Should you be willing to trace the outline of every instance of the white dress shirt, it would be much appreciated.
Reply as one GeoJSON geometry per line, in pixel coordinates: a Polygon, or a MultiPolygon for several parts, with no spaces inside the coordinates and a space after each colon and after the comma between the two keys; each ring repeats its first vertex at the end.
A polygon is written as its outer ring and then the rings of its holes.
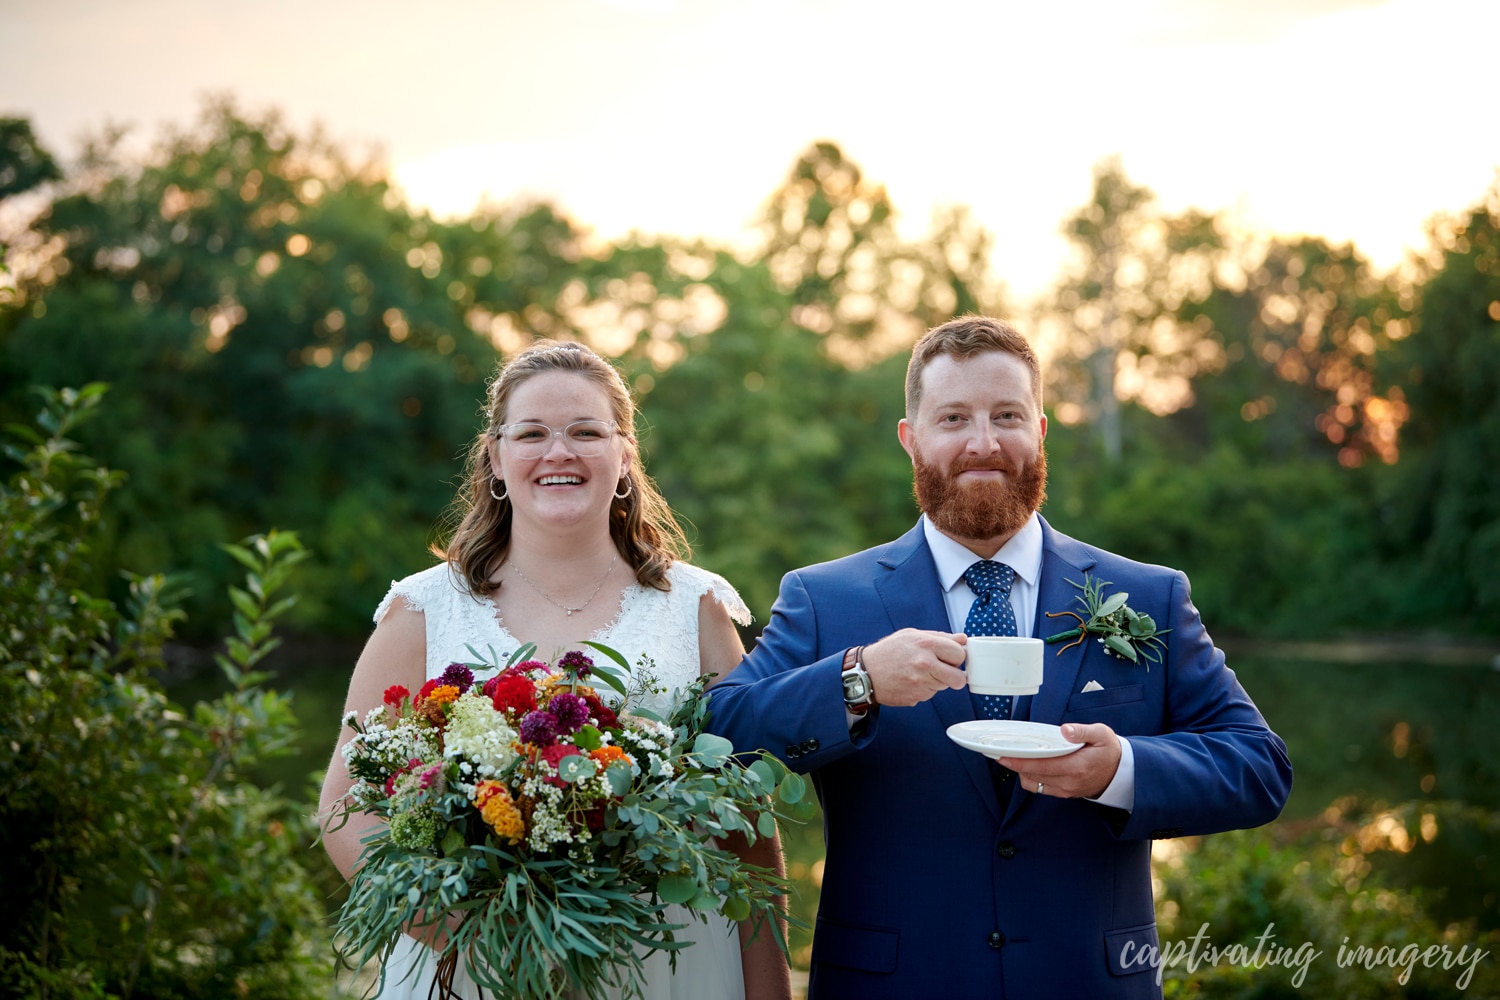
{"type": "MultiPolygon", "coordinates": [[[[1021,529],[996,552],[992,559],[1010,566],[1016,573],[1010,597],[1019,637],[1032,637],[1036,613],[1042,561],[1042,529],[1038,515],[1034,512],[1021,529]]],[[[925,538],[933,556],[939,579],[944,591],[944,601],[951,632],[961,633],[976,596],[964,578],[964,573],[978,558],[974,552],[938,530],[924,514],[922,520],[925,538]]],[[[1092,801],[1129,811],[1133,808],[1134,790],[1133,750],[1128,740],[1121,736],[1121,759],[1113,780],[1101,795],[1092,801]]]]}

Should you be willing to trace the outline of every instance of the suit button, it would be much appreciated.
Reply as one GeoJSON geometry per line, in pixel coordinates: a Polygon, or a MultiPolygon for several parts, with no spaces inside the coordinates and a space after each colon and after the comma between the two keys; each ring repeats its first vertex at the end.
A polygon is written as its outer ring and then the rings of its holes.
{"type": "Polygon", "coordinates": [[[788,744],[785,749],[785,757],[788,759],[795,759],[803,755],[800,746],[788,744]]]}
{"type": "Polygon", "coordinates": [[[1000,931],[994,931],[989,936],[988,945],[995,950],[999,950],[1003,948],[1005,943],[1005,936],[1000,931]]]}
{"type": "Polygon", "coordinates": [[[801,743],[799,749],[804,753],[811,753],[816,751],[819,747],[819,741],[813,737],[801,743]]]}
{"type": "Polygon", "coordinates": [[[1007,859],[1014,857],[1016,853],[1016,848],[1012,841],[1002,841],[997,848],[997,853],[999,857],[1007,859]]]}

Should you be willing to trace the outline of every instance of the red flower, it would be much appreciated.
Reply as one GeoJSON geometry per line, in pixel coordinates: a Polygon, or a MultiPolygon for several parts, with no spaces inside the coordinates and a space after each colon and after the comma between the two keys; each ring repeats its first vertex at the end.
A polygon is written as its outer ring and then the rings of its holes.
{"type": "Polygon", "coordinates": [[[429,679],[421,688],[414,700],[414,704],[419,705],[439,686],[439,679],[429,679]]]}
{"type": "Polygon", "coordinates": [[[599,729],[617,728],[620,724],[615,712],[601,701],[597,694],[591,693],[585,693],[582,697],[589,710],[589,714],[599,729]]]}
{"type": "Polygon", "coordinates": [[[522,714],[535,710],[537,706],[536,687],[527,677],[512,674],[495,678],[485,684],[484,693],[490,695],[495,709],[502,712],[512,711],[522,714]]]}
{"type": "Polygon", "coordinates": [[[383,699],[384,704],[394,707],[399,707],[404,699],[408,698],[410,694],[409,690],[404,686],[399,684],[390,686],[385,690],[383,699]]]}

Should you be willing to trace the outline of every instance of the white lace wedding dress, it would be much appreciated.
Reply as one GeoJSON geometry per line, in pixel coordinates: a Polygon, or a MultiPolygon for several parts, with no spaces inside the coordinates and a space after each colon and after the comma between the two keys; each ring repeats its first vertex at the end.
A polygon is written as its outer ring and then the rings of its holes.
{"type": "MultiPolygon", "coordinates": [[[[676,693],[699,676],[698,616],[700,596],[710,593],[742,626],[751,620],[750,612],[732,585],[719,576],[679,561],[669,569],[670,592],[633,584],[625,591],[616,620],[593,635],[578,637],[606,644],[634,663],[644,654],[655,662],[654,686],[662,690],[632,700],[661,716],[669,711],[676,693]]],[[[436,678],[453,662],[474,662],[471,646],[489,662],[503,663],[525,640],[509,633],[489,599],[474,597],[445,563],[395,582],[373,616],[378,624],[397,597],[403,598],[410,607],[425,614],[427,678],[436,678]]],[[[665,952],[657,952],[645,958],[645,1000],[744,1000],[742,966],[737,925],[714,913],[704,923],[685,908],[669,907],[667,919],[689,925],[676,936],[694,943],[678,952],[674,975],[665,952]]],[[[435,953],[412,938],[403,936],[385,969],[384,982],[376,1000],[427,1000],[432,986],[435,953]]],[[[467,1000],[478,1000],[481,992],[460,967],[453,988],[467,1000]]],[[[538,657],[548,659],[567,650],[541,650],[538,657]]],[[[486,989],[485,1000],[498,1000],[486,989]]]]}

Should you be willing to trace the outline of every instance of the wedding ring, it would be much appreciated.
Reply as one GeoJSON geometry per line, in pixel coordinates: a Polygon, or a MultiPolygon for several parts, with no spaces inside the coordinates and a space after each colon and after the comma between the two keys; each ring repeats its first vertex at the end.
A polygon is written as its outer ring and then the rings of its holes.
{"type": "Polygon", "coordinates": [[[1036,790],[1039,795],[1043,793],[1044,785],[1039,779],[1036,790]]]}

